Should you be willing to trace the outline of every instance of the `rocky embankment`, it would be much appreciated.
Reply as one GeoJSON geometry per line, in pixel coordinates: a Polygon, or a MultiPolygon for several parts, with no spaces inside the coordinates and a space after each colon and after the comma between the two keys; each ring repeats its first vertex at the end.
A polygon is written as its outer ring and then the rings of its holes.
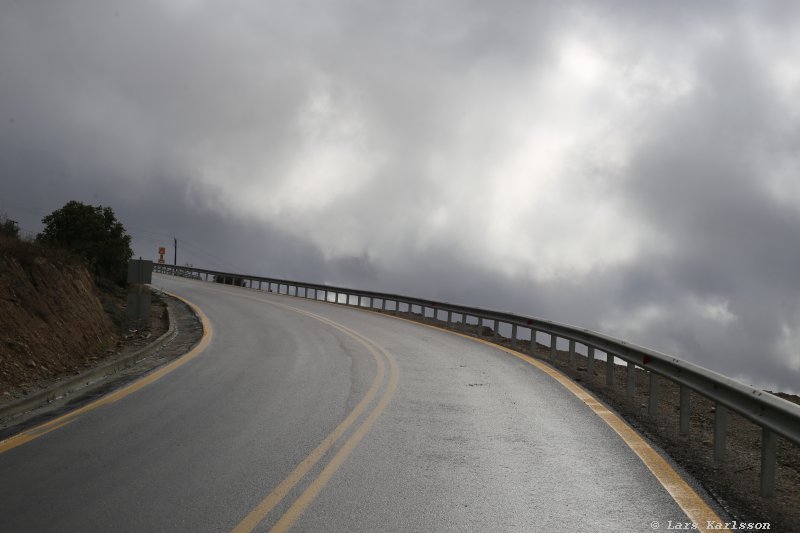
{"type": "Polygon", "coordinates": [[[118,329],[104,308],[101,295],[91,275],[81,263],[64,253],[25,242],[9,239],[0,241],[0,394],[9,396],[12,390],[29,387],[42,380],[66,373],[73,373],[93,364],[107,353],[113,353],[119,339],[118,329]]]}

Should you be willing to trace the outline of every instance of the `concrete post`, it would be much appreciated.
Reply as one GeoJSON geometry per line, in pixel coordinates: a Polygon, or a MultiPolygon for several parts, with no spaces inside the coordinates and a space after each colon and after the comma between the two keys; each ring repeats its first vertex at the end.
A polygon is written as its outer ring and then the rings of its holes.
{"type": "Polygon", "coordinates": [[[760,488],[760,493],[762,497],[769,498],[773,497],[775,492],[776,460],[777,437],[775,433],[766,428],[762,428],[761,465],[760,488]]]}
{"type": "Polygon", "coordinates": [[[635,365],[628,361],[626,369],[626,394],[629,399],[633,399],[635,395],[636,377],[635,365]]]}
{"type": "Polygon", "coordinates": [[[714,459],[716,463],[721,463],[725,461],[726,449],[727,412],[727,408],[716,401],[715,406],[714,429],[714,459]]]}
{"type": "Polygon", "coordinates": [[[691,391],[688,387],[681,385],[679,389],[679,408],[680,412],[679,427],[679,435],[688,435],[690,432],[690,411],[691,391]]]}
{"type": "Polygon", "coordinates": [[[648,413],[652,416],[658,414],[659,390],[659,386],[658,375],[650,371],[649,382],[649,396],[648,413]]]}
{"type": "Polygon", "coordinates": [[[574,373],[576,370],[576,345],[575,340],[571,339],[569,341],[569,366],[570,370],[574,373]]]}
{"type": "Polygon", "coordinates": [[[615,359],[613,355],[606,352],[606,386],[613,389],[615,384],[615,359]]]}

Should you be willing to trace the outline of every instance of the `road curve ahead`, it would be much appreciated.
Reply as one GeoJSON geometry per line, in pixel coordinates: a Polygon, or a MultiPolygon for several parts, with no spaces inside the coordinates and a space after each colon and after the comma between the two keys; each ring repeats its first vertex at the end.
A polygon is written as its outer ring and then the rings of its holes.
{"type": "Polygon", "coordinates": [[[206,347],[155,381],[33,435],[20,445],[0,443],[0,531],[167,531],[311,531],[315,532],[436,531],[584,531],[643,532],[656,525],[691,521],[670,494],[612,427],[562,384],[522,359],[467,338],[379,314],[317,301],[156,275],[152,284],[187,299],[206,314],[213,332],[206,347]]]}

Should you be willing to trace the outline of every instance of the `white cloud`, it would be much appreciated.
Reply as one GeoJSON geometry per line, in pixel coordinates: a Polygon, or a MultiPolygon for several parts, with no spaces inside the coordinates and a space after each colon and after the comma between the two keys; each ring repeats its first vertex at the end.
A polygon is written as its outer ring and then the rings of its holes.
{"type": "Polygon", "coordinates": [[[721,298],[701,298],[693,294],[690,298],[692,311],[701,317],[722,326],[727,326],[737,321],[740,318],[729,309],[730,302],[721,298]]]}
{"type": "Polygon", "coordinates": [[[787,361],[789,368],[796,372],[800,372],[800,324],[796,323],[794,324],[782,323],[780,331],[781,336],[775,343],[774,348],[774,352],[779,359],[787,361]]]}

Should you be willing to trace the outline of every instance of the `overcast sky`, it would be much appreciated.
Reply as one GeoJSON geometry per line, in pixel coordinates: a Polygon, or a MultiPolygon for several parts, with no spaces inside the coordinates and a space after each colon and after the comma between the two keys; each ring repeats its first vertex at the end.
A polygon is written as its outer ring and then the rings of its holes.
{"type": "Polygon", "coordinates": [[[179,263],[409,294],[524,313],[591,328],[669,353],[763,388],[800,391],[800,2],[424,1],[386,2],[351,1],[52,1],[0,0],[0,209],[28,231],[39,231],[41,217],[72,199],[111,206],[134,237],[135,254],[150,258],[177,235],[179,263]]]}

